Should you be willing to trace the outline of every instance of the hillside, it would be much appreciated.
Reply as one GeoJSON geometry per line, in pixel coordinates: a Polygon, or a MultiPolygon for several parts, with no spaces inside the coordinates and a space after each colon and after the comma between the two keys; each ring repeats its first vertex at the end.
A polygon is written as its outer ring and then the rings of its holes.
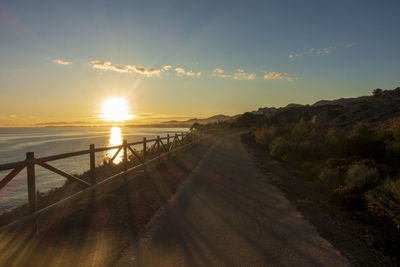
{"type": "Polygon", "coordinates": [[[323,127],[330,127],[332,126],[346,130],[352,129],[355,124],[359,122],[365,123],[374,128],[381,128],[392,129],[400,125],[400,87],[393,90],[376,91],[370,96],[363,96],[355,98],[342,98],[335,100],[322,100],[310,105],[297,105],[291,104],[285,107],[279,108],[261,108],[251,113],[261,115],[263,115],[271,122],[284,124],[290,122],[296,122],[303,118],[314,123],[315,125],[323,127]]]}

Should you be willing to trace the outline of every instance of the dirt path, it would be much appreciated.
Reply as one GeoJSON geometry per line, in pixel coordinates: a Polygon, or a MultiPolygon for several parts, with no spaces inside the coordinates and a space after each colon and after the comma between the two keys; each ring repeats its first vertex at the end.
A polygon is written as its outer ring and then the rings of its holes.
{"type": "Polygon", "coordinates": [[[277,188],[271,185],[255,165],[240,141],[240,132],[226,136],[216,143],[207,153],[188,181],[177,194],[151,222],[136,246],[132,246],[119,262],[120,265],[157,266],[348,266],[348,262],[331,244],[320,236],[314,228],[289,202],[277,188]]]}

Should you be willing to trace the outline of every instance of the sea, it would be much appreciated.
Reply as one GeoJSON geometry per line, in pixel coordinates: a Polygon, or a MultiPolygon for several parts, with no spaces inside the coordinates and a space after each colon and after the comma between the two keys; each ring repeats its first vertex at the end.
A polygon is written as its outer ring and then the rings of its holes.
{"type": "MultiPolygon", "coordinates": [[[[162,137],[188,131],[188,128],[145,128],[123,127],[115,126],[113,127],[54,127],[32,128],[0,128],[0,164],[9,163],[24,160],[26,157],[26,152],[34,152],[35,158],[89,149],[89,145],[93,144],[97,147],[114,146],[122,144],[123,140],[130,142],[142,141],[144,136],[148,139],[152,139],[158,136],[162,137]]],[[[0,191],[0,214],[12,209],[27,202],[26,167],[0,191]]],[[[36,187],[39,192],[45,192],[63,185],[66,179],[37,165],[35,166],[36,182],[36,187]]],[[[70,174],[80,174],[89,169],[89,154],[48,162],[52,165],[70,174]]],[[[117,151],[96,152],[96,164],[102,163],[105,158],[109,158],[117,151]]],[[[0,180],[4,178],[11,170],[6,171],[0,171],[0,180]]],[[[122,159],[122,152],[113,160],[116,164],[122,159]]]]}

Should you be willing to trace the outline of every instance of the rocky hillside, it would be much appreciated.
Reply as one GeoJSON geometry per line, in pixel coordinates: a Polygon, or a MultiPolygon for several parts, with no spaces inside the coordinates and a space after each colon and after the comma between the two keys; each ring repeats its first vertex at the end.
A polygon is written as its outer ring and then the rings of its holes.
{"type": "Polygon", "coordinates": [[[363,96],[356,98],[343,98],[335,100],[321,100],[312,105],[297,105],[291,104],[282,108],[261,108],[253,112],[255,114],[264,115],[268,121],[281,123],[296,122],[302,118],[309,120],[322,127],[327,127],[334,126],[346,130],[350,130],[356,124],[360,122],[366,123],[372,127],[377,128],[394,128],[400,126],[400,87],[393,90],[388,90],[374,89],[372,96],[363,96]]]}

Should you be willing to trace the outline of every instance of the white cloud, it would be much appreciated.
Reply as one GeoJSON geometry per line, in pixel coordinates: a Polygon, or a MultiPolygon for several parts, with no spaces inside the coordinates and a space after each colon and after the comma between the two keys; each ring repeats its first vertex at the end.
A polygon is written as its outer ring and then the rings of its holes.
{"type": "Polygon", "coordinates": [[[212,74],[211,75],[211,76],[218,77],[226,78],[230,78],[233,76],[231,75],[224,74],[224,70],[223,70],[220,68],[215,68],[212,74]]]}
{"type": "Polygon", "coordinates": [[[286,74],[279,72],[269,72],[264,74],[264,79],[271,80],[286,80],[290,82],[294,82],[292,81],[297,80],[297,78],[293,78],[289,76],[286,74]]]}
{"type": "Polygon", "coordinates": [[[53,62],[60,65],[69,65],[72,63],[64,60],[58,59],[54,59],[53,62]]]}
{"type": "Polygon", "coordinates": [[[183,68],[177,67],[178,68],[175,68],[176,73],[177,71],[177,75],[182,75],[186,74],[186,72],[183,68]]]}
{"type": "Polygon", "coordinates": [[[184,76],[184,75],[192,77],[199,77],[201,76],[201,72],[197,72],[197,73],[190,70],[191,71],[186,71],[185,69],[178,67],[176,69],[175,67],[176,74],[179,76],[184,76]]]}
{"type": "Polygon", "coordinates": [[[166,69],[153,68],[145,69],[145,68],[141,66],[137,66],[127,65],[128,69],[134,71],[136,73],[148,76],[156,75],[158,76],[159,74],[165,70],[166,69]]]}
{"type": "Polygon", "coordinates": [[[236,79],[242,79],[251,80],[255,79],[255,75],[253,74],[246,73],[243,69],[239,69],[234,73],[233,78],[236,79]]]}
{"type": "Polygon", "coordinates": [[[254,74],[250,73],[246,73],[243,69],[239,69],[233,74],[225,74],[223,69],[219,68],[215,68],[211,76],[225,78],[242,79],[251,80],[255,79],[256,76],[254,74]]]}

